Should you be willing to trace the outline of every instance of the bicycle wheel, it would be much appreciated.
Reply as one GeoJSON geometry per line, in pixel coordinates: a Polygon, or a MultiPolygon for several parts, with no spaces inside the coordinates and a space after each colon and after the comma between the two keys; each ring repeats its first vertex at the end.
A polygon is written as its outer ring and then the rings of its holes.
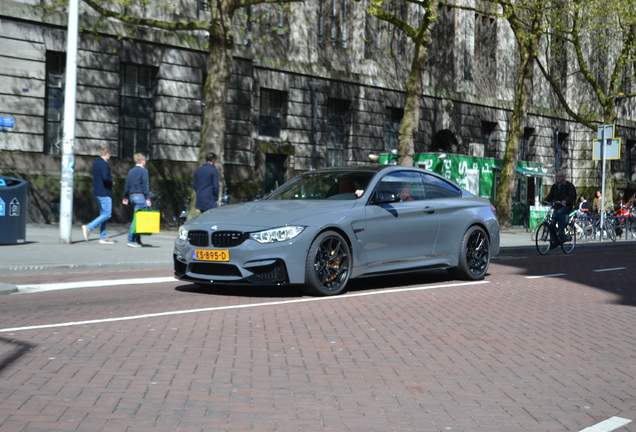
{"type": "Polygon", "coordinates": [[[578,220],[574,223],[576,224],[577,237],[577,241],[584,241],[586,242],[592,239],[594,235],[594,230],[592,225],[590,221],[584,220],[578,220]]]}
{"type": "Polygon", "coordinates": [[[536,232],[536,236],[535,241],[537,252],[541,255],[545,255],[550,249],[550,245],[551,243],[550,238],[550,234],[551,228],[549,224],[544,222],[537,227],[536,232]]]}
{"type": "MultiPolygon", "coordinates": [[[[534,242],[536,241],[537,233],[541,224],[540,224],[536,226],[535,227],[531,232],[530,238],[532,242],[534,242]]],[[[636,230],[636,227],[635,228],[636,230]]]]}
{"type": "Polygon", "coordinates": [[[604,222],[604,228],[603,230],[607,238],[608,238],[614,242],[616,242],[616,232],[615,225],[613,220],[607,220],[607,218],[604,222]]]}
{"type": "Polygon", "coordinates": [[[574,226],[574,222],[570,221],[565,227],[564,232],[565,238],[561,242],[561,248],[564,253],[568,254],[572,253],[575,248],[576,244],[576,227],[574,226]]]}
{"type": "Polygon", "coordinates": [[[631,236],[631,238],[636,239],[636,220],[632,220],[630,223],[629,227],[629,231],[631,236]]]}

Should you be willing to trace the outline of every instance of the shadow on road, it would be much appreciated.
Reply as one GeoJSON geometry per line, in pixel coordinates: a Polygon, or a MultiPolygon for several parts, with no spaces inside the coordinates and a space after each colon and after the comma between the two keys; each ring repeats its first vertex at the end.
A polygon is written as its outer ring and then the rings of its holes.
{"type": "Polygon", "coordinates": [[[24,342],[4,338],[0,336],[0,375],[3,370],[12,364],[28,351],[34,347],[34,345],[24,342]]]}

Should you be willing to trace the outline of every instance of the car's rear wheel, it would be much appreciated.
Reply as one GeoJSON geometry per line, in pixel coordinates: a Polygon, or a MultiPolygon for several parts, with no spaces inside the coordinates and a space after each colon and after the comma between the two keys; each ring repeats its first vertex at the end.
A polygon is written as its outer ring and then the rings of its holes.
{"type": "Polygon", "coordinates": [[[451,274],[455,277],[466,280],[478,280],[483,278],[488,270],[490,259],[490,251],[489,238],[486,232],[480,226],[472,226],[465,233],[461,243],[459,260],[456,268],[450,269],[451,274]]]}
{"type": "Polygon", "coordinates": [[[336,295],[340,293],[344,290],[349,279],[350,273],[351,261],[350,249],[344,238],[339,234],[333,231],[325,231],[315,238],[309,249],[306,261],[305,271],[306,273],[304,290],[307,294],[325,296],[336,295]]]}

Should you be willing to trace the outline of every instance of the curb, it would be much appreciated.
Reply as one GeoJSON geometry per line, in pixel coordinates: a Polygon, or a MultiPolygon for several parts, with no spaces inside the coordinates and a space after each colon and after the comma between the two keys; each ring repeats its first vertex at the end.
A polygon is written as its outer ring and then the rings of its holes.
{"type": "Polygon", "coordinates": [[[14,293],[18,291],[18,288],[14,285],[4,283],[0,283],[0,295],[6,295],[14,293]]]}
{"type": "MultiPolygon", "coordinates": [[[[141,270],[159,268],[172,268],[174,262],[170,261],[153,261],[151,262],[130,262],[108,263],[67,264],[33,265],[10,266],[0,267],[0,275],[4,275],[20,273],[28,273],[36,271],[55,271],[85,270],[115,269],[124,270],[141,270]]],[[[0,283],[0,290],[2,290],[2,285],[10,285],[0,283]]]]}

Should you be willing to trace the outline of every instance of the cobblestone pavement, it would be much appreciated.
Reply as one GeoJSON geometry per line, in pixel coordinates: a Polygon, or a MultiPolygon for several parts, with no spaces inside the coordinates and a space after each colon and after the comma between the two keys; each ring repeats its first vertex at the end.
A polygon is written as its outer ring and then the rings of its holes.
{"type": "MultiPolygon", "coordinates": [[[[494,260],[487,280],[473,284],[450,280],[444,271],[393,278],[374,278],[355,282],[347,295],[330,298],[299,297],[294,289],[203,289],[175,281],[138,285],[119,285],[26,294],[19,293],[0,297],[0,362],[0,430],[14,432],[57,431],[299,431],[421,432],[580,431],[608,420],[619,426],[593,431],[636,431],[636,421],[621,425],[621,419],[636,420],[636,289],[633,283],[633,247],[576,251],[574,255],[503,254],[494,260]]],[[[162,276],[157,271],[137,272],[137,277],[162,276]]]]}

